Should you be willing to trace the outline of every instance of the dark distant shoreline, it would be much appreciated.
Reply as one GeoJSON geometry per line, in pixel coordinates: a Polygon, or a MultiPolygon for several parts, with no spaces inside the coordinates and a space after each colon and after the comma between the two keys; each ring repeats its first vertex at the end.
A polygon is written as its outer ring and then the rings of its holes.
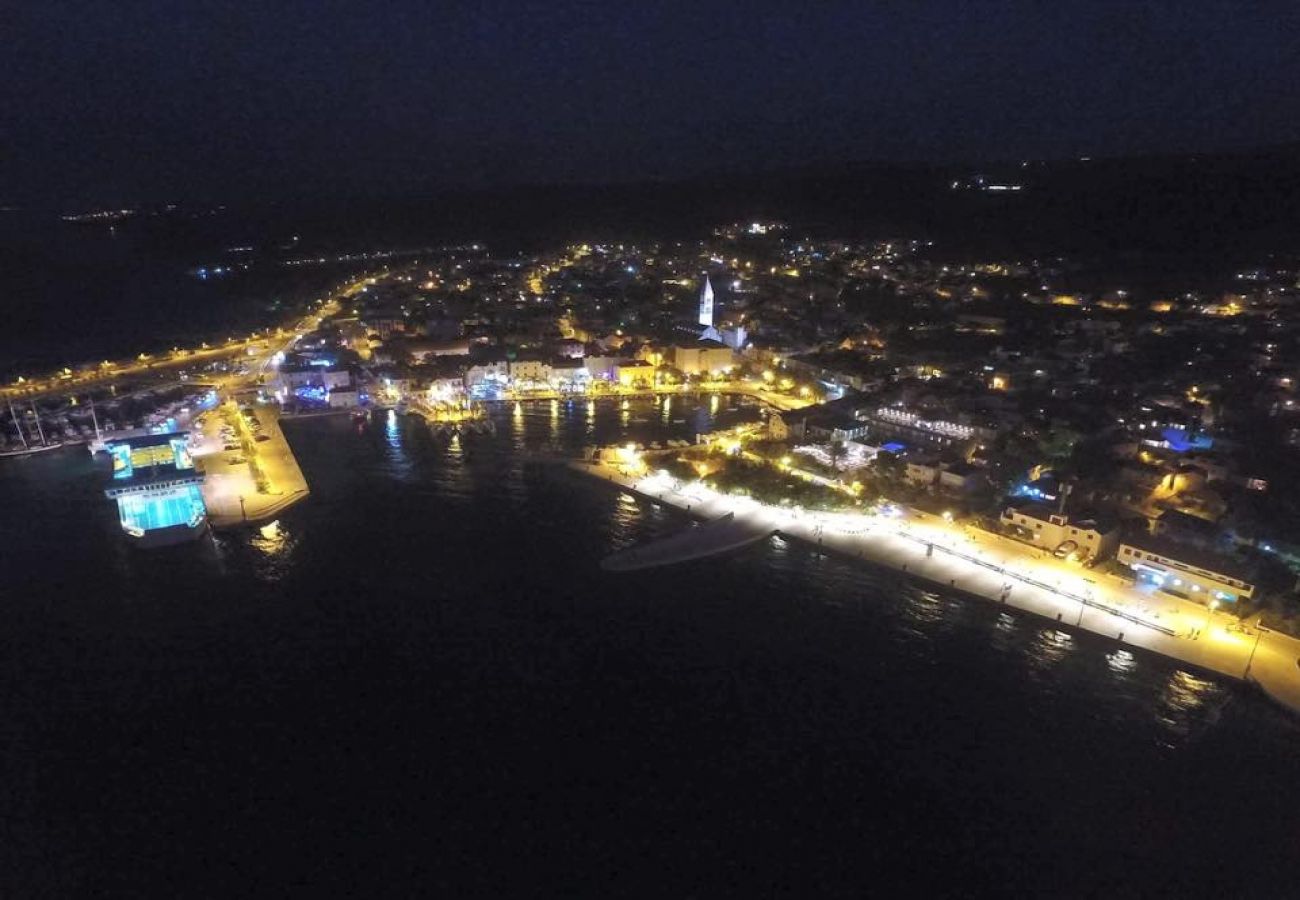
{"type": "Polygon", "coordinates": [[[114,223],[70,223],[51,213],[19,211],[0,220],[0,309],[9,324],[0,338],[0,377],[202,340],[224,331],[262,326],[275,318],[274,304],[306,300],[335,274],[308,268],[290,274],[274,266],[290,253],[348,253],[473,241],[484,241],[495,254],[513,254],[585,240],[689,241],[726,222],[772,217],[792,223],[792,236],[922,238],[934,241],[934,253],[954,260],[1062,258],[1083,276],[1166,291],[1219,289],[1235,267],[1294,257],[1300,242],[1300,146],[1287,145],[1252,153],[954,166],[874,164],[815,167],[631,184],[530,186],[392,197],[154,208],[114,223]],[[194,266],[231,260],[232,248],[254,247],[256,271],[202,282],[186,273],[194,266]],[[1001,192],[978,189],[978,179],[1019,188],[1001,192]]]}

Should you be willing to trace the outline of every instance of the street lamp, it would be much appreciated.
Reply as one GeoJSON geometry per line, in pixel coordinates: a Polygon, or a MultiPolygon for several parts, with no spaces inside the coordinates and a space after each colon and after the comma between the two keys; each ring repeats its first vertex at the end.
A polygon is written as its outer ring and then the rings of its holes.
{"type": "Polygon", "coordinates": [[[1243,674],[1243,679],[1249,679],[1254,656],[1258,648],[1264,629],[1262,625],[1262,616],[1261,621],[1256,624],[1256,637],[1243,674]]]}
{"type": "Polygon", "coordinates": [[[1211,620],[1213,613],[1219,606],[1219,601],[1215,599],[1208,602],[1208,609],[1205,626],[1205,630],[1210,629],[1211,620]]]}

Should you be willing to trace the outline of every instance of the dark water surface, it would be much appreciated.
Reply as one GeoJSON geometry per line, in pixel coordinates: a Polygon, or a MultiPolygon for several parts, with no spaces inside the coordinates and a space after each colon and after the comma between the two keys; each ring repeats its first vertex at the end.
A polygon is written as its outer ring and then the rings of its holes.
{"type": "MultiPolygon", "coordinates": [[[[413,421],[379,418],[362,431],[345,419],[302,420],[287,427],[314,494],[273,526],[169,551],[138,553],[123,546],[91,460],[75,450],[1,464],[3,584],[0,846],[5,896],[148,896],[339,895],[758,897],[958,894],[1288,896],[1300,838],[1299,726],[1253,694],[969,601],[940,596],[777,539],[735,556],[624,576],[601,572],[597,562],[610,551],[683,527],[682,517],[553,467],[520,461],[513,448],[686,436],[713,423],[713,410],[676,399],[668,409],[651,402],[498,409],[499,434],[438,442],[413,421]]],[[[754,414],[723,399],[716,416],[724,422],[754,414]]]]}
{"type": "Polygon", "coordinates": [[[295,305],[319,298],[346,273],[330,266],[285,267],[275,259],[256,260],[249,270],[202,280],[191,273],[199,266],[233,267],[253,257],[229,251],[231,245],[253,242],[265,232],[246,223],[212,222],[200,231],[194,222],[126,221],[111,231],[107,225],[72,225],[44,215],[0,212],[0,381],[47,372],[59,367],[166,351],[177,345],[190,346],[286,321],[295,305]]]}

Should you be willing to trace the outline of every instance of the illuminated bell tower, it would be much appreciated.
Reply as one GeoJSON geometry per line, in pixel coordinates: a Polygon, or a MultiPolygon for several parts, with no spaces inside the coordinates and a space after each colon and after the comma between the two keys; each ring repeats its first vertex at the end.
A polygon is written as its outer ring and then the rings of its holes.
{"type": "Polygon", "coordinates": [[[699,315],[699,324],[706,328],[712,328],[714,321],[714,293],[707,274],[700,294],[699,315]]]}

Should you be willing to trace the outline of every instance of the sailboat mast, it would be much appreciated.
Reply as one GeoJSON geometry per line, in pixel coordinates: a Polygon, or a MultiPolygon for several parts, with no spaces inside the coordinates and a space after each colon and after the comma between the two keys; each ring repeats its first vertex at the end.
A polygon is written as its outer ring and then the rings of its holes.
{"type": "Polygon", "coordinates": [[[41,421],[39,411],[33,399],[32,404],[32,411],[34,415],[39,436],[43,447],[48,445],[41,421]]]}
{"type": "Polygon", "coordinates": [[[8,398],[8,404],[9,410],[19,436],[23,443],[24,449],[30,449],[26,435],[13,407],[12,399],[8,398]]]}
{"type": "Polygon", "coordinates": [[[88,397],[92,418],[92,422],[94,426],[96,439],[98,441],[102,440],[99,425],[97,419],[93,398],[93,395],[88,397]]]}

